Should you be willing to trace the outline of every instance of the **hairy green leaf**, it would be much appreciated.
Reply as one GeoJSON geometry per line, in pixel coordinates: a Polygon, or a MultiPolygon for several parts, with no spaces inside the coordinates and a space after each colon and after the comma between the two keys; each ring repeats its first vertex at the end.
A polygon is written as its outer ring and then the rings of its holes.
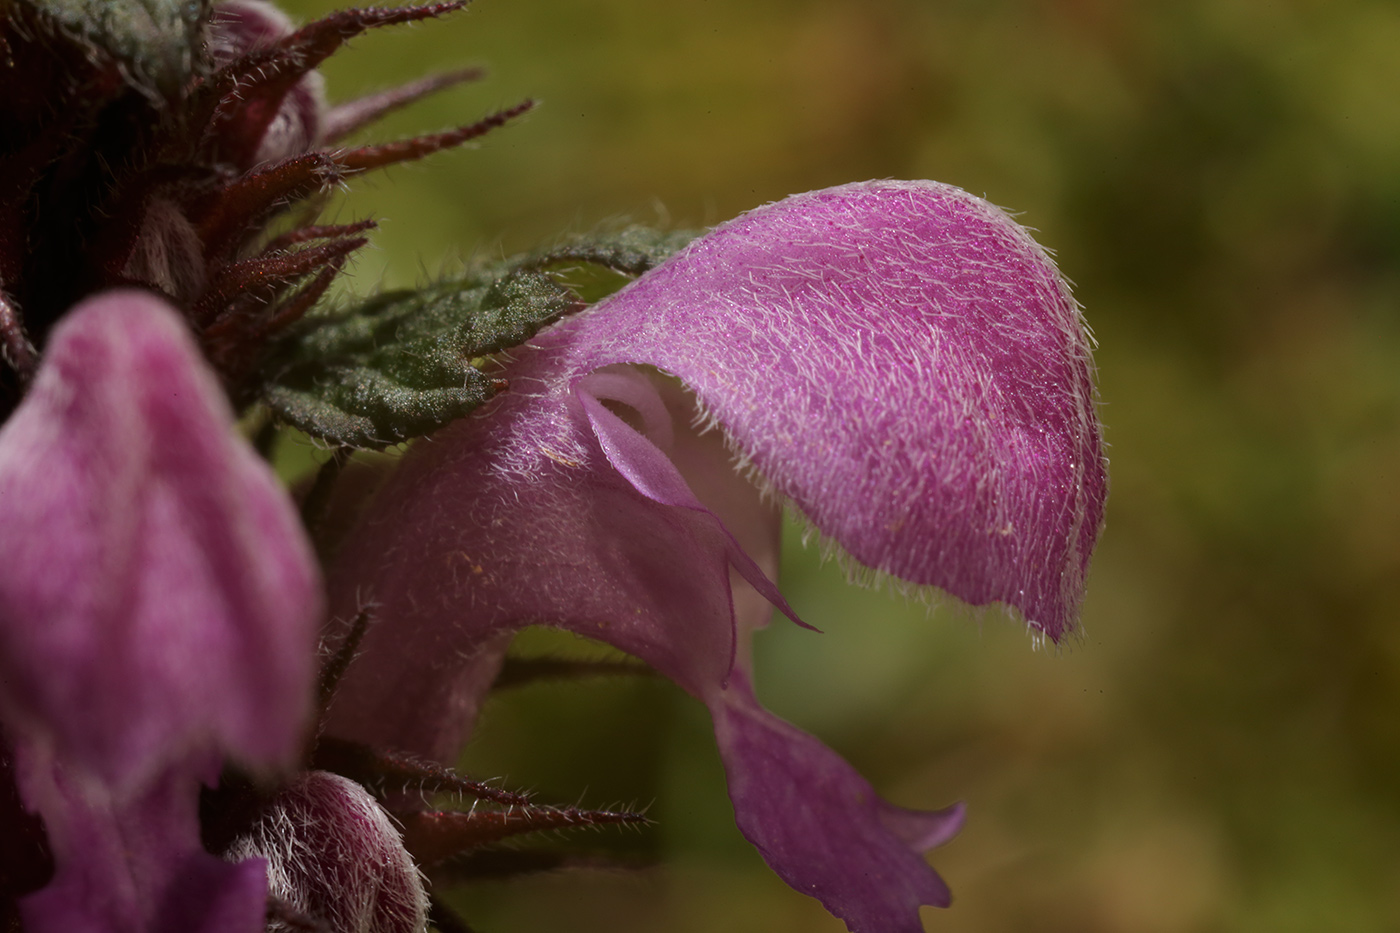
{"type": "MultiPolygon", "coordinates": [[[[138,83],[169,96],[178,91],[193,76],[193,63],[212,4],[209,0],[34,0],[8,0],[19,6],[33,10],[72,36],[122,63],[128,75],[138,83]]],[[[9,2],[0,2],[1,13],[9,2]]]]}
{"type": "Polygon", "coordinates": [[[663,234],[631,228],[609,236],[573,239],[561,245],[510,260],[473,266],[465,277],[420,290],[389,292],[343,312],[309,318],[275,353],[265,370],[264,399],[281,419],[307,433],[339,445],[377,449],[432,432],[486,401],[504,386],[473,365],[489,355],[523,343],[543,327],[640,274],[692,238],[694,234],[663,234]]]}
{"type": "Polygon", "coordinates": [[[655,266],[695,238],[700,231],[681,231],[663,232],[640,226],[632,226],[605,237],[591,236],[578,236],[565,239],[555,246],[538,252],[533,256],[533,262],[540,267],[573,262],[593,264],[625,275],[636,276],[655,266]]]}

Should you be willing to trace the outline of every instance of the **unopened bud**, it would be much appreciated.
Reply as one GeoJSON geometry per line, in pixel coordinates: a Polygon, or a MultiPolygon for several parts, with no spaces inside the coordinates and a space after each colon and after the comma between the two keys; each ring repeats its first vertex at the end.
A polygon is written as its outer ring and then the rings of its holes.
{"type": "MultiPolygon", "coordinates": [[[[282,97],[275,116],[263,126],[256,112],[222,129],[221,136],[246,132],[261,134],[256,139],[237,140],[233,149],[251,154],[247,167],[296,155],[314,148],[320,139],[326,105],[323,78],[313,70],[300,75],[282,97]]],[[[222,66],[248,53],[273,46],[296,31],[290,19],[277,8],[261,0],[227,0],[214,8],[209,31],[209,58],[215,66],[222,66]]]]}
{"type": "MultiPolygon", "coordinates": [[[[229,848],[223,857],[234,862],[258,856],[268,861],[268,895],[287,912],[317,921],[336,933],[421,933],[426,927],[427,897],[420,874],[387,813],[362,786],[346,778],[326,772],[314,771],[302,774],[267,805],[251,829],[229,848]]],[[[268,933],[290,933],[290,928],[273,916],[268,933]]]]}

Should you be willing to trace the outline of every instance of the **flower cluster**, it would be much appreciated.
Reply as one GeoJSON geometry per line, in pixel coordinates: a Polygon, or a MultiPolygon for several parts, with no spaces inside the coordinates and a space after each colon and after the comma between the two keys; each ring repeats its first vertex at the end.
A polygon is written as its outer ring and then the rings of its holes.
{"type": "Polygon", "coordinates": [[[177,306],[230,393],[241,405],[253,400],[256,367],[272,342],[318,300],[373,222],[317,226],[311,206],[348,177],[466,143],[531,108],[530,100],[449,132],[384,144],[337,149],[336,143],[387,112],[443,87],[480,76],[477,69],[465,69],[329,108],[315,68],[350,39],[366,30],[438,16],[462,7],[466,0],[397,8],[341,11],[296,30],[281,12],[260,0],[142,4],[128,1],[85,7],[35,0],[15,0],[0,11],[0,278],[4,294],[0,310],[1,345],[14,370],[6,382],[28,379],[50,327],[82,297],[109,287],[139,286],[164,295],[177,306]],[[266,232],[274,222],[285,228],[275,237],[266,232]]]}
{"type": "Polygon", "coordinates": [[[485,131],[526,106],[439,136],[343,151],[321,148],[381,112],[470,74],[463,71],[341,107],[327,107],[315,66],[357,30],[444,13],[456,5],[339,13],[298,30],[257,0],[215,6],[114,3],[107,19],[27,0],[0,7],[0,39],[10,51],[1,93],[0,304],[9,404],[0,435],[0,929],[27,931],[404,931],[466,929],[438,896],[441,886],[510,861],[497,844],[519,833],[641,820],[637,814],[548,806],[450,770],[519,629],[543,623],[615,646],[669,678],[710,710],[739,828],[781,878],[863,933],[920,931],[919,906],[949,904],[950,892],[922,855],[959,831],[963,807],[917,812],[888,803],[840,756],[757,703],[749,643],[775,609],[802,625],[776,587],[779,503],[788,504],[861,565],[981,605],[1003,603],[1053,640],[1073,627],[1107,492],[1086,330],[1053,262],[1004,212],[952,186],[881,180],[814,192],[756,209],[691,241],[643,236],[557,247],[422,293],[384,297],[338,314],[310,310],[369,225],[315,226],[312,214],[272,236],[267,223],[352,172],[445,148],[485,131]],[[364,494],[344,446],[297,505],[235,425],[237,410],[269,410],[335,443],[369,446],[366,423],[396,439],[432,432],[364,494]],[[636,278],[590,306],[550,275],[557,262],[592,264],[636,278]],[[484,391],[436,408],[437,382],[468,366],[484,391]],[[436,809],[441,793],[474,797],[470,809],[436,809]],[[64,227],[44,206],[51,195],[72,209],[64,227]]]}

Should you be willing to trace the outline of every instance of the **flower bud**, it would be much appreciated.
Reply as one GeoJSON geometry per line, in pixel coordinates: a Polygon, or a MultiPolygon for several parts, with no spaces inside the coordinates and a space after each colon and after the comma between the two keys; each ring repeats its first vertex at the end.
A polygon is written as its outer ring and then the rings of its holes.
{"type": "MultiPolygon", "coordinates": [[[[310,151],[320,141],[325,108],[324,80],[314,69],[300,76],[281,99],[275,116],[264,125],[256,107],[250,112],[243,112],[219,130],[232,150],[243,155],[241,169],[310,151]],[[241,134],[251,135],[257,138],[241,138],[241,134]]],[[[216,68],[251,52],[269,48],[296,31],[291,22],[278,8],[259,0],[229,0],[215,7],[209,30],[209,58],[216,68]]]]}
{"type": "MultiPolygon", "coordinates": [[[[232,862],[257,857],[267,859],[268,897],[287,913],[318,921],[335,933],[420,933],[426,925],[427,898],[421,877],[390,818],[369,793],[356,782],[324,771],[304,772],[267,805],[248,833],[236,840],[223,857],[232,862]]],[[[274,933],[287,925],[274,916],[268,929],[274,933]]]]}

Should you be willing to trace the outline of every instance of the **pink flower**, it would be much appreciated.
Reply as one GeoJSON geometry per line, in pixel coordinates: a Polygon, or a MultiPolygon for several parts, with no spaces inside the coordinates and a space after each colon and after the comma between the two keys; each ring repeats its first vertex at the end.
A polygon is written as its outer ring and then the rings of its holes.
{"type": "MultiPolygon", "coordinates": [[[[237,434],[223,391],[173,308],[145,292],[107,292],[74,309],[53,332],[34,384],[0,432],[0,717],[22,803],[43,818],[53,879],[19,904],[26,933],[53,931],[254,931],[263,929],[268,886],[262,861],[229,864],[203,850],[199,817],[199,788],[215,783],[226,760],[263,771],[295,763],[310,719],[316,630],[322,614],[319,572],[295,511],[269,468],[237,434]]],[[[18,815],[0,799],[0,823],[18,815]]]]}
{"type": "MultiPolygon", "coordinates": [[[[962,806],[926,812],[892,806],[832,750],[765,711],[753,697],[749,642],[775,606],[797,621],[775,586],[778,528],[771,496],[789,502],[860,563],[914,583],[937,586],[973,604],[1005,603],[1054,640],[1074,623],[1107,489],[1085,334],[1074,304],[1046,255],[1002,212],[956,189],[927,182],[872,182],[798,196],[727,223],[613,297],[545,332],[502,370],[514,390],[417,446],[371,504],[331,570],[332,610],[347,620],[368,600],[377,617],[330,710],[329,732],[369,747],[452,761],[517,629],[550,623],[620,647],[664,673],[710,708],[739,826],[779,875],[861,931],[919,931],[918,907],[948,904],[949,892],[921,855],[959,830],[962,806]]],[[[321,601],[317,569],[299,522],[274,476],[238,436],[217,379],[173,309],[147,293],[121,291],[88,300],[53,329],[34,383],[0,434],[0,793],[0,867],[0,909],[19,893],[24,930],[254,932],[273,916],[330,923],[335,930],[420,930],[428,908],[415,866],[380,803],[351,779],[314,770],[240,799],[240,778],[220,785],[222,814],[203,814],[199,796],[232,766],[256,774],[303,766],[321,601]],[[14,873],[14,853],[51,862],[14,873]]],[[[441,829],[468,846],[499,837],[463,815],[408,810],[397,815],[424,851],[437,851],[441,829]]],[[[629,816],[535,808],[523,829],[629,816]]]]}
{"type": "Polygon", "coordinates": [[[370,604],[376,620],[331,709],[330,732],[375,745],[453,761],[515,630],[544,623],[604,641],[644,660],[706,704],[712,715],[739,827],[789,885],[815,897],[856,931],[918,931],[920,904],[947,905],[949,892],[921,855],[958,831],[962,808],[920,813],[888,805],[851,767],[818,741],[764,711],[752,695],[749,640],[775,607],[794,616],[775,587],[778,516],[764,494],[789,503],[856,560],[885,574],[940,588],[974,605],[1002,602],[1054,640],[1068,632],[1077,614],[1090,555],[1102,523],[1106,486],[1087,337],[1075,305],[1046,253],[1001,211],[957,189],[933,183],[882,181],[790,197],[726,223],[611,298],[543,333],[502,371],[513,390],[415,448],[372,504],[331,571],[332,613],[345,620],[370,604]]]}

